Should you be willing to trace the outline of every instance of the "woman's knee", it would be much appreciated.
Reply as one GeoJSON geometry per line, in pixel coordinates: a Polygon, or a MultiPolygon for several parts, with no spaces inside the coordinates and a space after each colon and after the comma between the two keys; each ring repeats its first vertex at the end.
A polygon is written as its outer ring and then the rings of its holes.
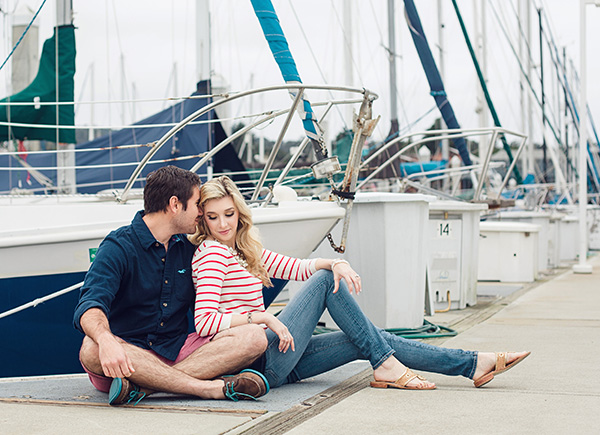
{"type": "Polygon", "coordinates": [[[332,290],[334,287],[335,282],[334,277],[334,275],[332,271],[324,269],[323,269],[316,271],[311,278],[320,283],[321,283],[325,284],[328,288],[332,290]]]}
{"type": "Polygon", "coordinates": [[[315,272],[312,276],[315,277],[328,280],[333,281],[333,272],[329,270],[325,269],[320,269],[315,272]]]}

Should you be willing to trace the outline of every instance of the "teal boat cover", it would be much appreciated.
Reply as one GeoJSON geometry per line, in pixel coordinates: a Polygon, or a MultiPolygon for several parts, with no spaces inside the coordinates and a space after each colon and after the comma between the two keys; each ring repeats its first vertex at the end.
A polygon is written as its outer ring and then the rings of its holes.
{"type": "MultiPolygon", "coordinates": [[[[75,44],[74,25],[68,25],[55,27],[53,36],[44,43],[37,75],[30,85],[16,94],[0,100],[0,103],[32,103],[38,101],[42,103],[67,102],[74,103],[74,82],[76,49],[75,44]],[[55,66],[58,58],[58,68],[55,66]],[[58,48],[58,56],[55,55],[58,48]]],[[[58,105],[58,118],[55,105],[41,105],[37,106],[33,105],[2,105],[0,109],[0,122],[6,123],[50,125],[54,127],[41,128],[33,127],[0,126],[0,141],[15,140],[45,140],[57,142],[57,133],[59,143],[75,143],[75,129],[58,128],[58,132],[56,126],[74,126],[74,104],[58,105]]]]}

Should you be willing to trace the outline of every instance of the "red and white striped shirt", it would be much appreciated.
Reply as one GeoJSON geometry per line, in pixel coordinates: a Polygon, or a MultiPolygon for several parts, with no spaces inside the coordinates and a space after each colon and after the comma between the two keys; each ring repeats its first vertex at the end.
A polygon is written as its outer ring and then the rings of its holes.
{"type": "MultiPolygon", "coordinates": [[[[216,241],[206,240],[199,245],[192,260],[192,277],[196,292],[194,315],[194,322],[197,333],[201,336],[208,336],[229,328],[231,324],[232,314],[244,314],[250,311],[265,311],[262,294],[263,285],[261,280],[242,267],[226,246],[216,241]]],[[[291,280],[304,281],[316,272],[316,259],[299,260],[263,249],[261,260],[270,277],[291,280]]]]}

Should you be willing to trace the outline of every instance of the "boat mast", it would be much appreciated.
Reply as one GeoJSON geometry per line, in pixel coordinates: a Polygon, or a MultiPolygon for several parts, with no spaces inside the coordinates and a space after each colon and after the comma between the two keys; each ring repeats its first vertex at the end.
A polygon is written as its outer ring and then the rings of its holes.
{"type": "Polygon", "coordinates": [[[397,77],[396,60],[395,13],[394,0],[388,0],[388,48],[389,69],[390,87],[390,112],[391,124],[388,136],[391,136],[399,132],[399,128],[397,102],[398,91],[397,93],[397,77]]]}
{"type": "Polygon", "coordinates": [[[209,0],[196,0],[196,82],[210,79],[211,62],[210,31],[210,21],[209,0]]]}
{"type": "MultiPolygon", "coordinates": [[[[12,56],[11,87],[6,94],[15,94],[26,88],[32,81],[36,75],[39,62],[39,26],[34,22],[29,29],[18,48],[12,56]]],[[[33,12],[27,9],[24,5],[20,5],[13,18],[12,33],[12,41],[18,41],[20,37],[24,32],[33,17],[33,12]]]]}
{"type": "MultiPolygon", "coordinates": [[[[211,39],[209,0],[196,0],[196,84],[206,79],[209,85],[208,94],[212,94],[211,73],[211,50],[210,43],[211,39]]],[[[213,145],[213,123],[208,123],[208,150],[212,149],[213,145]]],[[[213,165],[211,160],[207,166],[207,174],[208,180],[212,178],[213,165]]],[[[207,116],[211,119],[211,112],[207,116]]]]}
{"type": "MultiPolygon", "coordinates": [[[[39,50],[39,26],[34,22],[25,35],[20,45],[15,51],[12,57],[10,81],[8,85],[8,95],[16,94],[24,89],[32,82],[36,75],[39,64],[40,57],[39,50]]],[[[33,12],[23,5],[19,5],[16,12],[13,17],[13,21],[11,30],[12,41],[16,43],[23,34],[34,15],[33,12]]],[[[40,151],[40,140],[29,140],[25,142],[25,146],[28,151],[40,151]]],[[[10,121],[11,107],[9,104],[5,109],[7,112],[7,117],[10,121]]]]}
{"type": "MultiPolygon", "coordinates": [[[[344,45],[344,76],[346,86],[353,86],[354,81],[353,58],[353,35],[354,33],[352,25],[353,19],[352,12],[353,2],[344,2],[343,15],[343,24],[345,44],[344,45]]],[[[353,113],[353,109],[351,105],[346,105],[346,111],[347,111],[345,119],[352,119],[353,113]]],[[[346,97],[351,98],[350,93],[346,97]]]]}
{"type": "MultiPolygon", "coordinates": [[[[57,185],[59,193],[68,194],[72,194],[76,193],[75,151],[75,144],[61,143],[59,141],[58,127],[59,123],[59,105],[57,104],[56,109],[56,123],[57,127],[56,140],[56,144],[57,150],[70,151],[57,153],[57,185]]],[[[56,60],[55,64],[56,88],[56,100],[58,104],[59,98],[59,77],[58,70],[59,66],[58,61],[59,51],[58,49],[59,27],[73,24],[72,0],[62,0],[56,2],[56,23],[55,32],[56,48],[55,52],[56,60]]]]}
{"type": "MultiPolygon", "coordinates": [[[[563,115],[564,121],[564,146],[567,162],[569,161],[569,104],[567,90],[567,86],[563,87],[564,99],[564,111],[563,115]]],[[[564,73],[565,83],[566,85],[567,73],[567,62],[566,47],[563,47],[563,69],[564,73]]],[[[571,168],[570,167],[571,165],[566,164],[566,179],[569,180],[570,176],[569,172],[571,168]]]]}
{"type": "MultiPolygon", "coordinates": [[[[443,0],[438,0],[437,4],[438,14],[438,38],[439,60],[440,75],[443,82],[446,78],[445,73],[445,40],[444,35],[445,25],[443,17],[443,0]]],[[[450,143],[448,139],[443,139],[441,142],[441,147],[442,159],[449,163],[450,155],[450,143]]],[[[441,128],[448,128],[442,116],[440,119],[441,128]]],[[[446,190],[448,179],[443,179],[443,189],[446,190]]]]}
{"type": "Polygon", "coordinates": [[[579,247],[578,264],[573,266],[573,273],[591,274],[593,270],[592,266],[587,261],[587,204],[588,200],[587,191],[588,187],[587,166],[587,123],[588,119],[587,108],[587,75],[586,71],[587,67],[586,20],[586,0],[580,0],[580,99],[579,150],[578,181],[579,193],[578,197],[579,209],[579,247]]]}
{"type": "MultiPolygon", "coordinates": [[[[541,94],[542,125],[542,129],[545,130],[546,126],[545,105],[544,75],[543,50],[543,40],[542,17],[542,9],[540,8],[536,11],[538,12],[539,30],[540,62],[540,72],[541,94]]],[[[547,182],[547,172],[548,168],[547,161],[547,145],[545,135],[543,135],[542,147],[543,153],[543,171],[542,178],[543,182],[547,182]]]]}
{"type": "MultiPolygon", "coordinates": [[[[474,15],[475,43],[475,50],[477,59],[479,59],[482,76],[487,78],[487,60],[486,22],[485,3],[478,0],[473,0],[474,15]]],[[[487,111],[485,107],[485,98],[484,91],[482,86],[477,86],[477,97],[476,112],[478,115],[480,129],[488,127],[488,120],[487,111]]],[[[482,136],[479,140],[479,152],[480,162],[483,162],[483,156],[486,156],[488,152],[488,137],[482,136]]]]}
{"type": "Polygon", "coordinates": [[[527,79],[531,77],[531,70],[532,70],[530,46],[531,36],[531,13],[530,0],[519,0],[519,17],[524,17],[524,30],[521,22],[519,26],[523,30],[519,32],[520,39],[519,50],[519,55],[522,65],[525,65],[526,76],[521,75],[521,128],[524,134],[526,131],[528,136],[528,141],[526,149],[526,173],[534,175],[535,171],[534,143],[532,119],[532,100],[531,93],[527,91],[528,86],[527,79]]]}
{"type": "MultiPolygon", "coordinates": [[[[528,150],[530,170],[532,174],[535,174],[535,149],[533,123],[533,104],[532,93],[528,92],[527,102],[528,124],[528,135],[530,139],[528,150]]],[[[531,7],[528,0],[527,0],[527,10],[525,15],[527,20],[526,27],[526,35],[529,48],[532,40],[531,21],[531,7]]],[[[532,58],[530,48],[528,49],[527,68],[527,77],[532,77],[532,58]]]]}

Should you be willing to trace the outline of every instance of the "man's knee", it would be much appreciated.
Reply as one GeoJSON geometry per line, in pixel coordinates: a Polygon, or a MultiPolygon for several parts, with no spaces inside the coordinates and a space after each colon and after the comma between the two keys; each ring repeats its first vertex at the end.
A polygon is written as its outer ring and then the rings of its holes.
{"type": "Polygon", "coordinates": [[[103,373],[101,365],[99,359],[99,351],[98,346],[92,339],[87,336],[85,336],[82,343],[79,354],[80,361],[85,368],[89,371],[96,373],[101,374],[103,373]]]}
{"type": "Polygon", "coordinates": [[[268,346],[268,342],[265,331],[260,325],[253,324],[235,328],[232,329],[237,337],[241,350],[245,351],[251,356],[258,356],[265,352],[268,346]]]}

